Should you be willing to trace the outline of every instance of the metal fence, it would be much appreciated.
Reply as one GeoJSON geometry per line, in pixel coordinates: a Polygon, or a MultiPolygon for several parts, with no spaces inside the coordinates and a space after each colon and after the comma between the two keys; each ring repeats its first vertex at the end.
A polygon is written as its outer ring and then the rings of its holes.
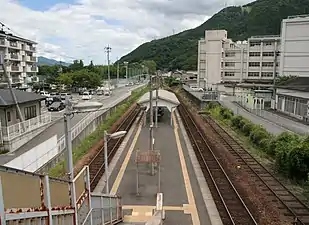
{"type": "Polygon", "coordinates": [[[76,177],[72,183],[65,180],[56,179],[41,175],[1,166],[0,169],[0,212],[1,224],[8,224],[33,225],[41,224],[66,225],[95,225],[104,224],[113,221],[122,221],[122,215],[120,198],[117,196],[91,195],[90,190],[90,181],[89,168],[85,167],[76,177]],[[72,205],[72,197],[71,195],[72,185],[75,185],[75,193],[77,201],[76,206],[72,205]],[[96,204],[97,198],[104,203],[103,207],[92,204],[92,199],[96,204]],[[97,210],[106,216],[103,218],[97,216],[97,210]]]}
{"type": "Polygon", "coordinates": [[[25,121],[6,127],[1,127],[3,138],[4,141],[9,141],[25,133],[33,130],[48,124],[52,121],[52,118],[51,113],[46,113],[41,115],[25,121]]]}

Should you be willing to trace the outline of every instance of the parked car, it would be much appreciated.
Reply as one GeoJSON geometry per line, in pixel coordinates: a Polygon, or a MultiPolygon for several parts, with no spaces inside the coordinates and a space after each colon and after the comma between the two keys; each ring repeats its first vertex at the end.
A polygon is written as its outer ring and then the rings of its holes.
{"type": "Polygon", "coordinates": [[[84,92],[82,96],[82,100],[91,100],[92,99],[92,95],[88,92],[84,92]]]}
{"type": "Polygon", "coordinates": [[[133,82],[128,82],[130,83],[125,84],[125,86],[133,86],[134,85],[133,82]]]}
{"type": "Polygon", "coordinates": [[[204,91],[203,88],[201,88],[197,86],[192,86],[189,88],[193,91],[203,92],[204,91]]]}
{"type": "Polygon", "coordinates": [[[56,96],[52,96],[54,97],[47,97],[45,100],[45,104],[48,108],[52,103],[57,102],[62,102],[61,98],[56,96]]]}
{"type": "Polygon", "coordinates": [[[69,99],[72,99],[72,97],[70,93],[60,93],[60,96],[62,100],[66,100],[67,96],[69,99]]]}
{"type": "Polygon", "coordinates": [[[48,97],[51,95],[47,92],[45,91],[40,91],[40,95],[42,95],[48,97]]]}
{"type": "Polygon", "coordinates": [[[104,90],[104,96],[110,96],[112,92],[111,90],[104,90]]]}
{"type": "Polygon", "coordinates": [[[62,102],[54,102],[48,107],[48,111],[60,111],[64,109],[65,108],[65,104],[62,102]]]}
{"type": "Polygon", "coordinates": [[[99,90],[95,93],[98,95],[103,95],[104,93],[104,91],[100,90],[99,90]]]}

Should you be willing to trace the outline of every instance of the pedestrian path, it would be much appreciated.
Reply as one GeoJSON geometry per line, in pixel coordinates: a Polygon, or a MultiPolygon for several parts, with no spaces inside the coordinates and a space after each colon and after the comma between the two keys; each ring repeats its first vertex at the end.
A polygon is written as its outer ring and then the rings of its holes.
{"type": "Polygon", "coordinates": [[[269,132],[277,135],[283,132],[289,132],[290,130],[271,121],[265,119],[259,116],[255,115],[251,113],[245,109],[234,103],[230,101],[220,101],[221,104],[226,107],[230,109],[236,114],[240,115],[247,119],[251,121],[255,124],[261,125],[269,132]]]}
{"type": "Polygon", "coordinates": [[[242,106],[237,103],[231,102],[236,108],[236,111],[240,109],[244,110],[248,113],[243,115],[249,116],[247,115],[250,114],[253,116],[257,116],[255,117],[260,118],[260,122],[261,121],[265,120],[269,122],[273,125],[275,125],[281,128],[286,131],[290,131],[301,135],[308,135],[309,131],[309,126],[304,124],[280,115],[276,113],[270,111],[257,109],[248,109],[242,106]]]}

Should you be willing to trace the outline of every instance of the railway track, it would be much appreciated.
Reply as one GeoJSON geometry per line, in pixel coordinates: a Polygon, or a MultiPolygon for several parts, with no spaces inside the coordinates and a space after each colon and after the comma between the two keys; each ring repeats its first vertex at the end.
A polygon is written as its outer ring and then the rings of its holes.
{"type": "MultiPolygon", "coordinates": [[[[104,157],[104,147],[102,147],[91,161],[89,164],[90,179],[90,183],[91,191],[93,191],[98,183],[100,179],[103,175],[105,170],[104,157]]],[[[124,131],[122,130],[128,131],[137,117],[141,111],[140,107],[136,106],[129,114],[120,124],[115,132],[120,131],[124,131]]],[[[120,145],[121,144],[124,137],[122,138],[116,139],[112,139],[108,140],[107,147],[108,145],[108,162],[109,164],[111,160],[115,154],[120,145]]]]}
{"type": "Polygon", "coordinates": [[[278,202],[282,207],[279,208],[285,216],[295,225],[309,225],[309,208],[291,192],[261,164],[246,150],[210,117],[203,114],[203,118],[206,123],[206,127],[209,132],[213,132],[217,137],[218,141],[236,158],[240,166],[252,177],[254,177],[256,184],[263,188],[264,192],[269,198],[273,198],[273,200],[278,202]]]}
{"type": "Polygon", "coordinates": [[[191,114],[185,107],[183,104],[178,106],[179,112],[184,124],[186,130],[188,134],[206,180],[212,193],[219,211],[222,221],[224,225],[257,225],[257,223],[231,181],[221,165],[219,161],[205,139],[202,132],[200,127],[196,124],[191,114]]]}

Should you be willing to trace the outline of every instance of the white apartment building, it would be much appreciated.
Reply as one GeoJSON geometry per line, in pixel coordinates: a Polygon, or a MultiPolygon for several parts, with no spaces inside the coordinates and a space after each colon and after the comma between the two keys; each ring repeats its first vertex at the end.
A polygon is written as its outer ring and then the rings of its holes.
{"type": "MultiPolygon", "coordinates": [[[[13,87],[25,89],[32,85],[34,82],[38,82],[38,78],[36,75],[38,71],[37,63],[36,50],[36,43],[30,40],[29,40],[9,34],[1,30],[0,31],[0,52],[4,57],[7,66],[6,69],[11,81],[13,87]]],[[[6,82],[6,80],[1,66],[0,68],[0,77],[1,83],[6,82]]]]}
{"type": "Polygon", "coordinates": [[[198,47],[198,80],[199,86],[204,86],[200,83],[203,81],[207,88],[217,89],[219,84],[226,83],[238,83],[242,82],[253,83],[272,83],[275,76],[278,75],[280,47],[280,36],[255,36],[248,39],[248,41],[240,41],[234,42],[230,39],[228,39],[226,30],[205,30],[205,39],[199,40],[198,47]]]}
{"type": "Polygon", "coordinates": [[[309,77],[309,19],[309,15],[302,15],[298,16],[291,16],[286,19],[282,20],[281,32],[281,36],[282,40],[280,61],[282,62],[280,65],[280,75],[285,76],[298,76],[302,77],[306,76],[309,77]]]}

